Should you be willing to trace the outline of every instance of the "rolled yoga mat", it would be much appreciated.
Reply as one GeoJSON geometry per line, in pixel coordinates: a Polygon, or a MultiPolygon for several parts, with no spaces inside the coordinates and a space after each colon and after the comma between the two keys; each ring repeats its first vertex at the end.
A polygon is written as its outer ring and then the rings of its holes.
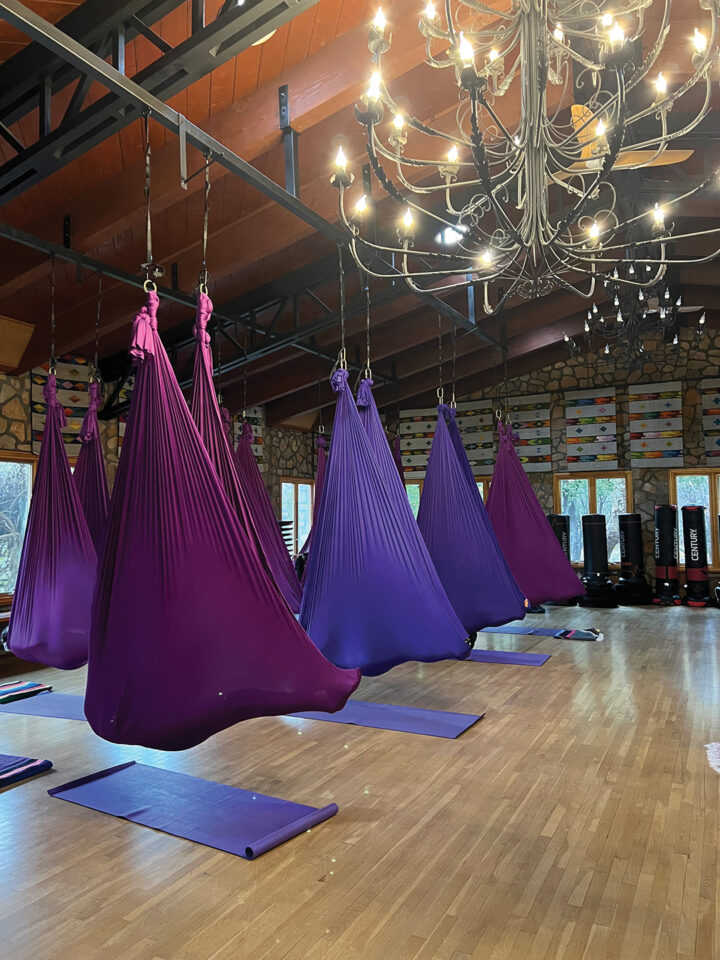
{"type": "Polygon", "coordinates": [[[30,698],[17,700],[10,703],[0,704],[0,713],[6,713],[62,719],[85,721],[83,696],[58,693],[44,693],[30,698]]]}
{"type": "Polygon", "coordinates": [[[606,530],[606,517],[601,514],[590,514],[582,517],[584,554],[584,570],[582,581],[586,589],[586,595],[580,598],[579,603],[584,607],[615,608],[617,604],[614,593],[614,585],[609,577],[606,530]]]}
{"type": "MultiPolygon", "coordinates": [[[[547,517],[549,523],[568,561],[571,562],[570,547],[570,518],[568,515],[556,514],[549,514],[547,517]]],[[[562,601],[547,601],[546,606],[576,606],[578,601],[576,597],[562,601]]]]}
{"type": "Polygon", "coordinates": [[[51,685],[25,681],[17,681],[13,682],[0,684],[0,705],[33,696],[41,693],[49,692],[53,689],[51,685]]]}
{"type": "Polygon", "coordinates": [[[341,710],[332,714],[320,712],[304,712],[290,715],[298,718],[333,722],[394,731],[455,739],[482,718],[486,714],[469,715],[465,714],[357,700],[349,700],[341,710]]]}
{"type": "Polygon", "coordinates": [[[541,666],[550,658],[550,654],[546,654],[527,652],[519,652],[496,650],[490,650],[474,649],[467,659],[471,661],[479,662],[520,665],[541,666]]]}
{"type": "Polygon", "coordinates": [[[248,859],[253,859],[335,815],[339,811],[335,803],[319,808],[295,803],[131,761],[90,775],[49,790],[49,795],[248,859]]]}
{"type": "Polygon", "coordinates": [[[700,505],[687,505],[682,507],[683,532],[685,552],[686,590],[686,604],[691,607],[704,607],[711,603],[707,551],[705,516],[705,507],[700,505]]]}
{"type": "Polygon", "coordinates": [[[621,605],[651,604],[653,600],[652,590],[645,577],[641,519],[640,513],[620,515],[618,519],[621,561],[621,572],[615,587],[616,598],[621,605]]]}
{"type": "Polygon", "coordinates": [[[678,570],[678,538],[677,507],[673,505],[655,505],[654,514],[654,538],[655,584],[653,603],[660,605],[680,605],[678,570]]]}
{"type": "Polygon", "coordinates": [[[52,762],[47,759],[36,759],[0,754],[0,789],[29,778],[52,768],[52,762]]]}

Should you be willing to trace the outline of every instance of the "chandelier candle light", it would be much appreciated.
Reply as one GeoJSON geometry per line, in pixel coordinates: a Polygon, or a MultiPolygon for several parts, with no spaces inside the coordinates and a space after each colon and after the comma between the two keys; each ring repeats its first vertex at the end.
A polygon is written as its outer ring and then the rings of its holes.
{"type": "Polygon", "coordinates": [[[598,281],[625,260],[643,267],[623,272],[614,282],[627,289],[657,289],[670,264],[706,261],[720,252],[694,257],[668,250],[669,244],[719,233],[720,228],[674,234],[673,209],[680,215],[682,202],[717,181],[717,172],[681,194],[623,215],[613,174],[676,162],[680,156],[670,147],[698,127],[711,107],[711,69],[718,59],[718,0],[697,0],[703,22],[667,56],[662,55],[671,27],[672,0],[631,0],[615,10],[592,0],[516,0],[508,10],[495,10],[477,0],[446,0],[441,6],[428,1],[417,25],[426,42],[426,64],[454,74],[459,100],[454,121],[440,129],[399,108],[383,80],[382,60],[391,48],[391,26],[381,8],[371,25],[368,45],[375,68],[355,115],[365,131],[371,168],[383,191],[398,204],[397,241],[380,242],[365,223],[366,201],[356,202],[348,215],[345,193],[354,181],[341,147],[332,182],[339,190],[340,213],[356,263],[369,275],[397,279],[397,272],[386,272],[378,255],[393,254],[394,264],[411,288],[436,292],[481,284],[486,314],[493,314],[510,296],[533,298],[562,287],[591,301],[598,281]]]}

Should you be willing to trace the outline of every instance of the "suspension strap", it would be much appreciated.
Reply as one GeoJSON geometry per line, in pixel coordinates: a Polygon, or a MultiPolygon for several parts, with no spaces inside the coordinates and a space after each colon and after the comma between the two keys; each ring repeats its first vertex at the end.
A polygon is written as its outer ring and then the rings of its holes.
{"type": "Polygon", "coordinates": [[[372,379],[371,362],[370,327],[370,309],[371,305],[370,294],[370,286],[369,275],[366,275],[365,282],[366,316],[366,365],[364,373],[364,378],[368,379],[372,379]]]}
{"type": "Polygon", "coordinates": [[[322,380],[318,378],[318,406],[319,410],[318,421],[318,428],[317,433],[321,436],[325,434],[325,428],[322,417],[322,380]]]}
{"type": "Polygon", "coordinates": [[[143,267],[146,272],[146,284],[151,281],[151,273],[153,261],[152,236],[152,229],[150,205],[151,191],[151,147],[149,135],[149,113],[146,113],[144,117],[145,166],[145,181],[144,186],[145,208],[146,238],[146,259],[143,267]]]}
{"type": "Polygon", "coordinates": [[[338,244],[339,279],[340,297],[341,348],[338,356],[337,367],[341,369],[347,369],[347,360],[345,336],[346,332],[345,299],[346,301],[345,280],[345,275],[342,256],[342,246],[338,244]]]}
{"type": "Polygon", "coordinates": [[[438,387],[436,392],[438,404],[442,404],[444,401],[443,378],[443,363],[442,340],[442,318],[439,312],[437,316],[438,324],[438,387]]]}
{"type": "Polygon", "coordinates": [[[452,357],[452,392],[450,406],[452,409],[456,408],[456,398],[455,394],[456,378],[456,329],[454,324],[451,329],[452,357]]]}
{"type": "Polygon", "coordinates": [[[51,257],[51,293],[50,316],[50,346],[49,373],[54,376],[56,372],[56,345],[55,341],[56,325],[56,262],[54,253],[51,257]]]}
{"type": "MultiPolygon", "coordinates": [[[[220,321],[217,319],[215,327],[215,335],[217,362],[217,397],[219,406],[222,407],[223,402],[221,386],[222,374],[222,353],[221,348],[222,338],[220,321]]],[[[201,292],[207,292],[202,290],[201,284],[201,292]]]]}
{"type": "Polygon", "coordinates": [[[99,352],[100,330],[100,321],[102,306],[102,298],[103,276],[101,271],[98,276],[98,285],[97,306],[95,324],[95,343],[93,369],[91,375],[90,382],[100,382],[99,369],[99,352]]]}
{"type": "Polygon", "coordinates": [[[201,245],[201,267],[198,281],[200,292],[207,294],[208,290],[207,286],[209,278],[207,267],[207,251],[209,218],[210,204],[209,200],[211,185],[209,173],[211,161],[211,156],[209,152],[205,156],[204,208],[201,245]]]}
{"type": "Polygon", "coordinates": [[[247,346],[248,336],[247,325],[243,324],[244,334],[244,340],[243,344],[245,360],[246,361],[243,366],[243,400],[242,417],[243,423],[246,422],[247,398],[247,359],[248,353],[247,346]]]}

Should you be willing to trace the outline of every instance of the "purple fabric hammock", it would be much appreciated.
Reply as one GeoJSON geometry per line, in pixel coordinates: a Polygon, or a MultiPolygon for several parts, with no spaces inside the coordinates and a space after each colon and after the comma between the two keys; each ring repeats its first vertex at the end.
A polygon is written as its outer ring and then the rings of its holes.
{"type": "Polygon", "coordinates": [[[475,632],[487,626],[496,625],[523,618],[525,614],[524,596],[515,581],[500,548],[475,482],[454,418],[455,410],[442,403],[438,408],[439,412],[418,511],[417,522],[441,581],[459,618],[469,632],[475,632]],[[459,451],[453,443],[446,418],[454,425],[460,444],[459,451]],[[470,471],[471,484],[461,463],[460,451],[470,471]]]}
{"type": "Polygon", "coordinates": [[[302,590],[287,548],[285,544],[270,500],[252,450],[252,429],[247,422],[243,424],[242,435],[237,445],[236,454],[240,477],[254,526],[265,558],[279,589],[293,613],[299,612],[302,590]]]}
{"type": "Polygon", "coordinates": [[[100,405],[100,384],[96,381],[91,381],[89,387],[90,403],[80,430],[81,449],[78,456],[73,476],[97,555],[101,557],[106,531],[109,496],[108,485],[101,443],[97,413],[100,405]]]}
{"type": "Polygon", "coordinates": [[[506,427],[499,423],[499,449],[487,504],[487,512],[509,566],[519,586],[532,605],[550,601],[562,601],[583,595],[585,590],[565,555],[545,515],[515,450],[511,424],[506,427]]]}
{"type": "Polygon", "coordinates": [[[255,549],[223,489],[184,400],[157,332],[158,295],[152,291],[134,323],[131,353],[138,364],[131,411],[111,501],[107,539],[94,602],[85,713],[94,731],[107,740],[169,750],[188,749],[239,720],[316,709],[332,712],[342,707],[359,682],[359,672],[339,670],[323,658],[301,629],[259,561],[255,549]]]}
{"type": "Polygon", "coordinates": [[[404,468],[402,462],[402,454],[400,437],[398,433],[394,438],[392,442],[392,453],[395,464],[404,487],[406,486],[404,468]]]}
{"type": "Polygon", "coordinates": [[[97,570],[97,557],[66,455],[61,429],[65,424],[65,415],[58,400],[55,376],[50,374],[43,391],[47,406],[47,414],[9,624],[8,647],[18,658],[63,669],[75,669],[87,662],[92,600],[97,570]]]}
{"type": "MultiPolygon", "coordinates": [[[[319,508],[319,503],[323,487],[327,463],[327,441],[324,435],[319,435],[316,437],[317,455],[317,464],[315,484],[312,523],[311,529],[300,551],[300,555],[308,555],[312,539],[312,532],[316,522],[319,508]]],[[[304,582],[304,570],[303,575],[303,584],[304,582]]]]}
{"type": "Polygon", "coordinates": [[[349,387],[347,369],[336,370],[331,385],[338,396],[333,431],[332,455],[329,460],[314,535],[300,617],[311,638],[331,660],[341,666],[359,666],[367,675],[377,675],[402,662],[466,658],[469,652],[465,631],[453,611],[432,566],[407,501],[368,386],[371,410],[364,413],[371,436],[365,431],[349,387]]]}

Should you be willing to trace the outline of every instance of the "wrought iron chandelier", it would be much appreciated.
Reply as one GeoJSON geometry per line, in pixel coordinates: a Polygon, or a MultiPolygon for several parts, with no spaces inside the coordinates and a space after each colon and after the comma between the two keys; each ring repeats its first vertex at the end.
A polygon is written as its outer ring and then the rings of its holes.
{"type": "Polygon", "coordinates": [[[460,96],[452,129],[432,126],[400,108],[383,79],[383,56],[391,47],[391,32],[381,8],[372,23],[368,44],[375,67],[369,85],[355,113],[366,132],[366,147],[373,174],[385,193],[400,206],[396,241],[379,242],[367,221],[371,202],[363,193],[349,210],[346,194],[354,179],[341,146],[331,182],[339,189],[340,213],[356,263],[371,276],[396,278],[399,272],[411,288],[436,292],[472,285],[481,288],[485,312],[490,315],[513,294],[530,299],[562,287],[592,301],[598,281],[627,257],[649,269],[617,276],[617,283],[628,290],[651,289],[661,283],[669,264],[705,261],[719,254],[674,259],[668,243],[717,234],[720,229],[673,233],[672,213],[718,178],[716,172],[697,186],[630,217],[621,215],[613,172],[643,169],[686,159],[692,152],[672,150],[672,143],[694,131],[711,108],[711,68],[718,60],[718,0],[697,0],[706,20],[686,41],[688,50],[675,52],[688,63],[684,80],[658,68],[671,25],[672,0],[654,3],[662,12],[648,24],[651,0],[630,0],[615,15],[608,4],[594,0],[514,0],[508,10],[496,10],[476,0],[445,0],[441,10],[428,1],[418,26],[426,42],[426,62],[432,68],[454,72],[460,96]],[[681,99],[692,112],[673,125],[681,99]],[[392,271],[380,262],[391,254],[392,271]]]}

